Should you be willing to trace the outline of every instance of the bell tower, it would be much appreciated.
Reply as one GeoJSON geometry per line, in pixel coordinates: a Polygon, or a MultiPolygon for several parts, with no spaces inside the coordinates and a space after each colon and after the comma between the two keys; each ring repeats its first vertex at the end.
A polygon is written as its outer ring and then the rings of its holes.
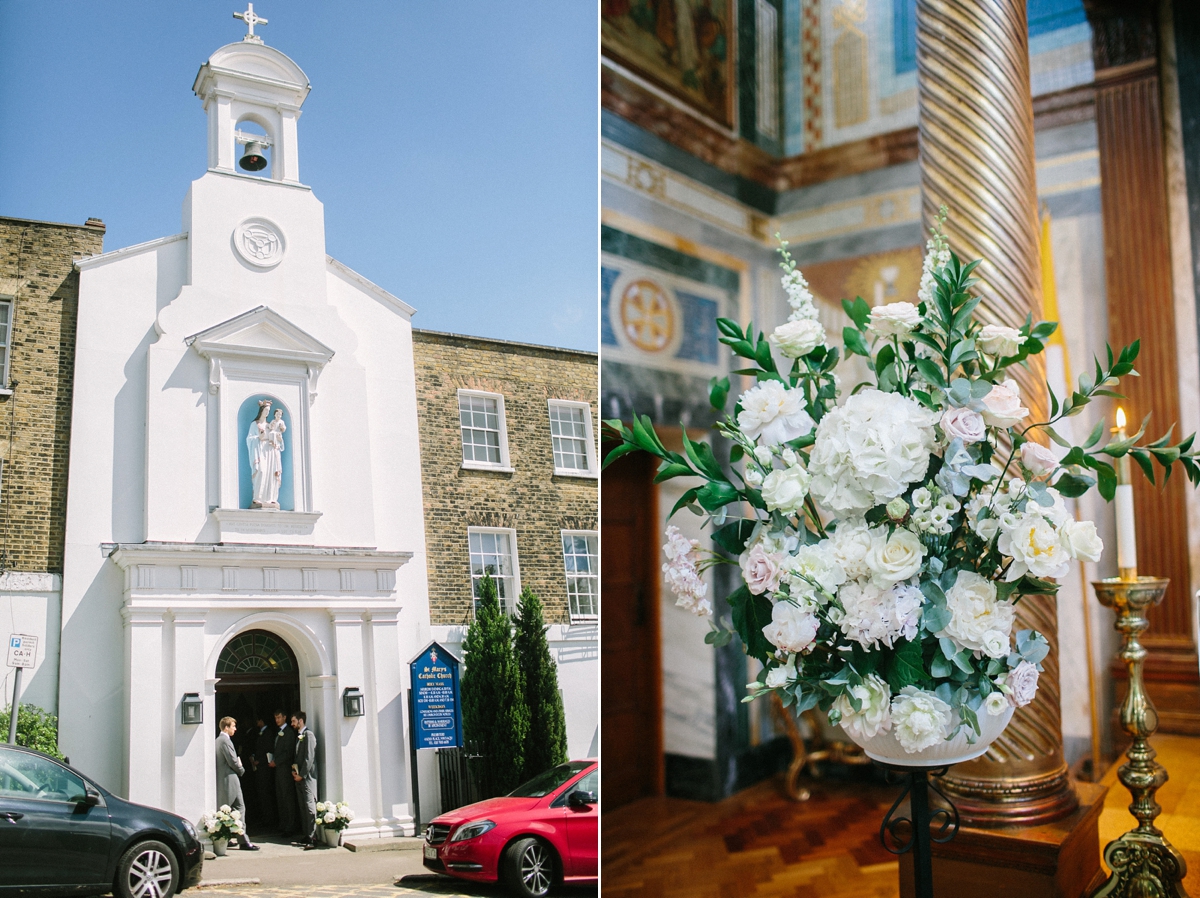
{"type": "Polygon", "coordinates": [[[270,164],[269,180],[299,185],[297,123],[303,103],[311,88],[308,78],[298,65],[283,53],[264,44],[254,30],[256,24],[266,24],[266,20],[255,15],[251,4],[246,12],[233,14],[246,22],[249,30],[243,40],[218,49],[200,69],[192,89],[201,100],[208,117],[208,169],[231,174],[260,171],[270,164]],[[239,130],[247,123],[257,126],[264,134],[239,130]]]}

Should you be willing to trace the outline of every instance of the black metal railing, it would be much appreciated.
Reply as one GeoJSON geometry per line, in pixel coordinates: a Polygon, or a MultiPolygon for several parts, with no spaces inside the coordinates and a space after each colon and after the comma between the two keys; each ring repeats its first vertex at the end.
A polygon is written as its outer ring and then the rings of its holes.
{"type": "Polygon", "coordinates": [[[441,795],[441,813],[495,796],[497,793],[490,788],[490,779],[482,762],[486,760],[486,756],[472,745],[462,748],[446,748],[437,750],[441,795]]]}

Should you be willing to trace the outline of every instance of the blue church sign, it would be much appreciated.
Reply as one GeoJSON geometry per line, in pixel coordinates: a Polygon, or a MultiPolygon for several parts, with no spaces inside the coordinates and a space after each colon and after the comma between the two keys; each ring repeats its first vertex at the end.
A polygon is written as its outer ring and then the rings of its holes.
{"type": "Polygon", "coordinates": [[[459,660],[434,641],[410,663],[413,727],[416,749],[461,747],[463,743],[460,703],[459,674],[459,660]]]}

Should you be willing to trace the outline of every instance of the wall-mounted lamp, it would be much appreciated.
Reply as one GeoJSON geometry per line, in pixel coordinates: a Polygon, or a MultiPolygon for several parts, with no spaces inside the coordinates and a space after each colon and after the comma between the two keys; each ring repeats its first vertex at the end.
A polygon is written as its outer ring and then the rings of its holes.
{"type": "Polygon", "coordinates": [[[203,703],[198,693],[185,693],[181,702],[181,723],[184,725],[197,725],[203,723],[203,703]]]}
{"type": "Polygon", "coordinates": [[[343,708],[345,717],[361,717],[365,715],[365,709],[364,696],[358,688],[348,687],[343,692],[343,708]]]}

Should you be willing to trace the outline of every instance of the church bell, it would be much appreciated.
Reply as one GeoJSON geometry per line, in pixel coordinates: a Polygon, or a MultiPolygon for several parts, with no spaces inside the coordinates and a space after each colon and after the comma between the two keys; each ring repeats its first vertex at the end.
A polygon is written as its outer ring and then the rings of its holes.
{"type": "Polygon", "coordinates": [[[239,166],[245,170],[255,172],[260,171],[266,167],[268,163],[264,151],[262,144],[257,141],[250,141],[245,146],[244,154],[239,161],[239,166]]]}

